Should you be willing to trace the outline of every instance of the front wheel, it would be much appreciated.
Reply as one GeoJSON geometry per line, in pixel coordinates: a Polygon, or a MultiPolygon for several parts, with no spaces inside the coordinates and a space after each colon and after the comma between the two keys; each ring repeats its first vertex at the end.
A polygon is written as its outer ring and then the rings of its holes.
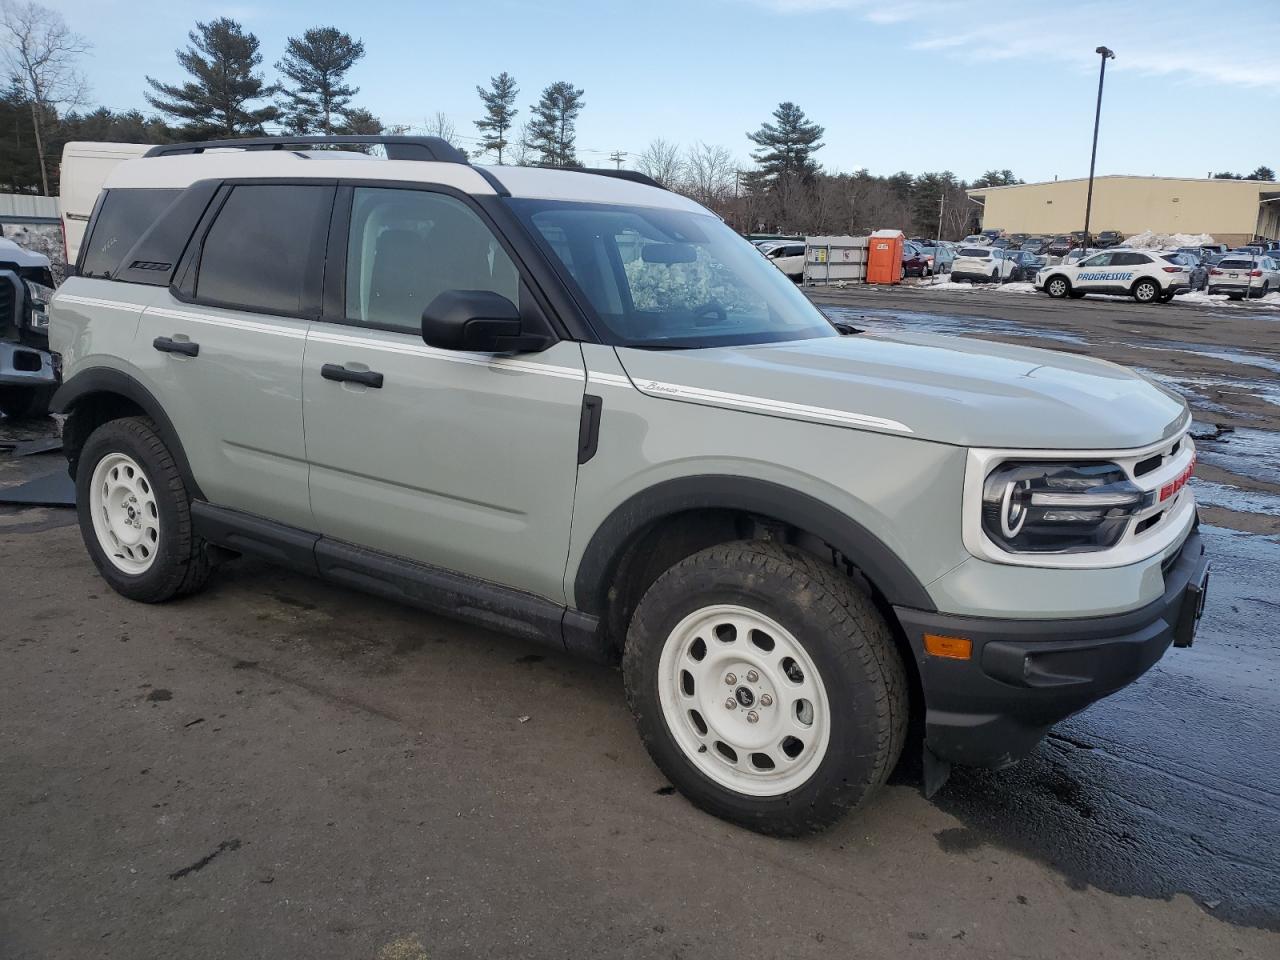
{"type": "Polygon", "coordinates": [[[95,429],[86,442],[76,465],[76,498],[79,523],[84,542],[101,575],[115,591],[130,599],[153,603],[198,590],[208,579],[211,565],[205,544],[193,534],[189,498],[176,464],[149,418],[132,417],[110,421],[95,429]]]}
{"type": "Polygon", "coordinates": [[[51,386],[31,387],[0,387],[0,413],[11,419],[30,419],[46,417],[49,412],[49,405],[55,389],[51,386]]]}
{"type": "Polygon", "coordinates": [[[640,602],[627,635],[622,668],[628,699],[647,750],[661,770],[694,804],[715,815],[766,834],[793,836],[825,828],[862,803],[887,777],[901,751],[907,723],[906,675],[887,625],[871,601],[841,571],[797,550],[754,540],[714,546],[684,560],[659,577],[640,602]]]}
{"type": "Polygon", "coordinates": [[[1045,291],[1050,297],[1062,299],[1072,292],[1069,282],[1063,276],[1054,276],[1047,281],[1044,286],[1045,291]]]}
{"type": "Polygon", "coordinates": [[[1140,279],[1134,286],[1132,292],[1133,297],[1137,302],[1146,304],[1154,302],[1158,299],[1161,294],[1160,288],[1155,281],[1148,279],[1140,279]]]}

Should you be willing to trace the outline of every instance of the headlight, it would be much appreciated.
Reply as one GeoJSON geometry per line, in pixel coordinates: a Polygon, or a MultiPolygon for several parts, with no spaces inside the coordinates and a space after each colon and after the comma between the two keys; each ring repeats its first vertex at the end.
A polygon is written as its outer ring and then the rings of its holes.
{"type": "Polygon", "coordinates": [[[1076,553],[1102,550],[1117,544],[1132,516],[1142,508],[1150,495],[1133,484],[1117,464],[1106,462],[1041,462],[1004,462],[987,476],[982,490],[982,526],[987,537],[1002,549],[1014,553],[1076,553]]]}
{"type": "Polygon", "coordinates": [[[53,288],[27,279],[25,283],[30,310],[29,326],[34,329],[47,329],[49,324],[48,305],[54,294],[53,288]]]}

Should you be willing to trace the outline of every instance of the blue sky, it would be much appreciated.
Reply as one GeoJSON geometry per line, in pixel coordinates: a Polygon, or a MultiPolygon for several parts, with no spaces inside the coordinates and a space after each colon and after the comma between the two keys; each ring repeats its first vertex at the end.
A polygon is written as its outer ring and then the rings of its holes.
{"type": "Polygon", "coordinates": [[[1111,46],[1098,172],[1192,176],[1223,169],[1247,172],[1262,163],[1280,170],[1280,17],[1258,0],[1134,0],[986,3],[976,0],[759,0],[569,0],[393,3],[316,0],[229,5],[170,0],[45,0],[95,45],[85,64],[93,100],[118,109],[143,107],[144,74],[175,83],[183,78],[173,55],[196,20],[231,15],[260,37],[269,78],[287,37],[315,25],[335,25],[363,39],[368,53],[351,77],[362,89],[357,101],[387,122],[419,127],[438,110],[448,114],[461,134],[474,137],[479,104],[473,87],[505,68],[520,84],[521,119],[546,83],[564,79],[586,89],[578,133],[579,154],[587,164],[602,164],[611,150],[639,153],[652,137],[725,145],[747,165],[751,146],[745,138],[781,100],[794,100],[827,129],[819,159],[828,170],[887,172],[949,169],[969,179],[989,168],[1009,168],[1027,180],[1086,175],[1100,43],[1111,46]]]}

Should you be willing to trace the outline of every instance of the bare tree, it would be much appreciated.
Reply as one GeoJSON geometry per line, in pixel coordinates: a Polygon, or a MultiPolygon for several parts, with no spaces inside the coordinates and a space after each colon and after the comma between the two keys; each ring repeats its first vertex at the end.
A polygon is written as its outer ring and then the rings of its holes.
{"type": "Polygon", "coordinates": [[[20,3],[15,0],[0,0],[0,36],[3,40],[3,63],[30,104],[35,143],[39,159],[43,193],[49,195],[49,182],[46,158],[44,154],[44,122],[48,113],[56,114],[60,107],[70,107],[83,103],[86,91],[85,79],[76,66],[79,57],[91,47],[85,39],[70,30],[61,14],[33,2],[20,3]]]}
{"type": "Polygon", "coordinates": [[[534,166],[537,161],[537,151],[532,142],[534,134],[531,121],[526,120],[522,125],[518,136],[510,143],[512,163],[517,166],[534,166]]]}
{"type": "Polygon", "coordinates": [[[684,180],[685,164],[681,154],[679,145],[661,138],[656,138],[650,142],[643,152],[637,157],[637,169],[647,175],[666,188],[674,188],[684,180]]]}
{"type": "Polygon", "coordinates": [[[686,191],[692,198],[705,205],[715,205],[733,194],[737,171],[733,158],[729,150],[723,147],[700,142],[688,149],[684,165],[686,173],[685,183],[686,191]]]}
{"type": "Polygon", "coordinates": [[[465,151],[458,138],[455,125],[444,112],[438,111],[432,116],[426,119],[424,126],[426,135],[439,137],[458,149],[465,151]]]}

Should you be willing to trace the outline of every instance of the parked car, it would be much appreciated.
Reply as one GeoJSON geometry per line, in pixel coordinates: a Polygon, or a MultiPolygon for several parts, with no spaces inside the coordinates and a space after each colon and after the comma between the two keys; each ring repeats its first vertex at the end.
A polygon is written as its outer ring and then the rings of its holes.
{"type": "Polygon", "coordinates": [[[1047,251],[1050,255],[1059,257],[1064,256],[1077,246],[1072,237],[1068,235],[1057,235],[1050,240],[1048,246],[1047,251]]]}
{"type": "MultiPolygon", "coordinates": [[[[1051,725],[1139,677],[1173,645],[1192,644],[1208,577],[1189,478],[1196,454],[1185,401],[1116,365],[1015,345],[890,333],[868,336],[831,321],[712,212],[631,172],[480,167],[438,137],[278,138],[159,146],[108,175],[77,268],[51,301],[51,343],[67,374],[56,398],[85,547],[104,580],[123,597],[153,604],[199,591],[217,563],[242,553],[568,651],[617,663],[644,744],[667,780],[705,810],[757,831],[785,836],[824,828],[864,802],[893,771],[914,720],[929,791],[942,784],[950,762],[1002,767],[1029,753],[1051,725]],[[374,143],[394,159],[348,159],[306,146],[374,143]]],[[[170,619],[216,616],[214,599],[173,609],[170,619]]],[[[115,679],[98,678],[82,696],[110,696],[115,679]]]]}
{"type": "Polygon", "coordinates": [[[1047,257],[1037,255],[1025,250],[1006,251],[1007,258],[1009,257],[1015,265],[1010,277],[1011,281],[1025,281],[1030,282],[1034,280],[1039,270],[1047,264],[1047,257]]]}
{"type": "Polygon", "coordinates": [[[1030,235],[1026,233],[1016,233],[1008,235],[1009,245],[1015,248],[1021,248],[1024,243],[1030,238],[1030,235]]]}
{"type": "Polygon", "coordinates": [[[1227,254],[1228,248],[1226,244],[1217,243],[1215,244],[1205,244],[1201,246],[1201,249],[1208,253],[1220,256],[1227,254]]]}
{"type": "Polygon", "coordinates": [[[1233,252],[1224,257],[1209,271],[1208,294],[1225,294],[1233,300],[1266,296],[1272,290],[1280,290],[1280,269],[1275,258],[1268,256],[1240,256],[1233,252]]]}
{"type": "Polygon", "coordinates": [[[1204,254],[1197,248],[1180,248],[1170,253],[1161,254],[1167,259],[1175,256],[1181,259],[1173,262],[1181,262],[1187,265],[1190,272],[1191,279],[1190,288],[1192,292],[1201,290],[1207,287],[1209,272],[1211,266],[1210,257],[1204,254]]]}
{"type": "Polygon", "coordinates": [[[990,239],[984,235],[980,234],[975,234],[964,237],[960,244],[963,246],[971,246],[990,245],[990,239]]]}
{"type": "Polygon", "coordinates": [[[1021,249],[1032,253],[1036,255],[1044,255],[1049,253],[1050,238],[1041,236],[1033,236],[1024,241],[1021,245],[1021,249]]]}
{"type": "Polygon", "coordinates": [[[1010,238],[1004,237],[999,237],[991,240],[991,246],[1000,249],[1006,249],[1015,248],[1015,246],[1010,238]]]}
{"type": "Polygon", "coordinates": [[[1076,247],[1068,252],[1065,256],[1061,258],[1061,263],[1069,265],[1076,264],[1082,260],[1098,252],[1097,248],[1083,247],[1076,247]]]}
{"type": "Polygon", "coordinates": [[[911,242],[906,242],[903,246],[902,262],[903,276],[927,277],[933,273],[932,256],[927,256],[919,246],[911,242]]]}
{"type": "Polygon", "coordinates": [[[1185,264],[1168,261],[1159,255],[1145,251],[1117,249],[1097,253],[1074,264],[1064,263],[1043,268],[1036,277],[1035,286],[1055,298],[1080,297],[1090,293],[1130,295],[1140,303],[1168,302],[1177,294],[1190,290],[1190,272],[1185,264]]]}
{"type": "Polygon", "coordinates": [[[790,279],[798,281],[803,279],[806,246],[805,242],[786,242],[773,247],[766,251],[765,256],[790,279]]]}
{"type": "Polygon", "coordinates": [[[999,248],[988,246],[961,246],[952,265],[951,278],[953,282],[967,281],[972,282],[1000,282],[1012,280],[1017,269],[1017,264],[1012,253],[999,248]]]}
{"type": "Polygon", "coordinates": [[[48,305],[54,293],[54,280],[49,259],[44,255],[24,248],[10,239],[0,237],[0,414],[13,419],[46,416],[59,376],[57,358],[50,353],[48,341],[48,305]]]}
{"type": "Polygon", "coordinates": [[[991,242],[1002,237],[1004,233],[1003,229],[999,228],[988,228],[980,231],[981,235],[987,238],[988,242],[991,242]]]}
{"type": "Polygon", "coordinates": [[[1125,238],[1123,234],[1119,231],[1107,230],[1099,233],[1093,245],[1099,248],[1105,249],[1119,246],[1123,243],[1125,238]]]}
{"type": "Polygon", "coordinates": [[[919,247],[920,253],[931,260],[931,271],[935,274],[945,274],[950,272],[955,256],[955,245],[944,242],[940,242],[935,245],[924,245],[919,247]]]}

